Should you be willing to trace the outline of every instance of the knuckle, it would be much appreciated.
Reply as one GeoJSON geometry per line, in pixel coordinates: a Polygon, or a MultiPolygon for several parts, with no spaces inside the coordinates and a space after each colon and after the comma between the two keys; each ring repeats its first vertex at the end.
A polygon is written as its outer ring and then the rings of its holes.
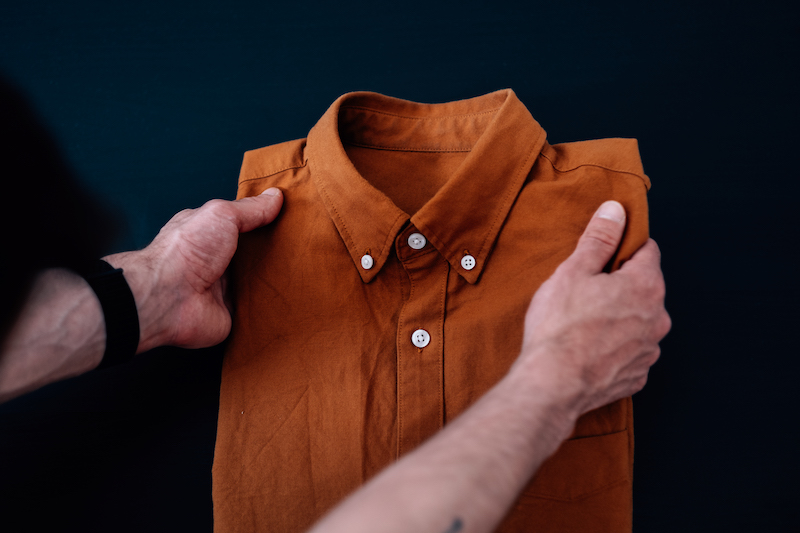
{"type": "Polygon", "coordinates": [[[616,248],[619,240],[618,230],[609,222],[599,220],[589,226],[583,236],[583,238],[586,243],[594,243],[595,246],[609,247],[616,248]]]}
{"type": "Polygon", "coordinates": [[[230,216],[231,209],[230,208],[229,202],[219,199],[213,199],[208,201],[203,205],[201,209],[213,216],[221,217],[226,218],[230,216]]]}
{"type": "Polygon", "coordinates": [[[659,359],[661,354],[661,350],[659,346],[657,344],[656,346],[651,352],[648,357],[648,368],[654,365],[659,359]]]}
{"type": "Polygon", "coordinates": [[[655,240],[651,238],[650,238],[646,244],[652,248],[654,254],[659,261],[660,262],[662,254],[659,246],[655,240]]]}
{"type": "Polygon", "coordinates": [[[570,278],[574,274],[575,270],[575,262],[569,259],[561,263],[556,269],[553,274],[545,283],[555,284],[558,279],[564,277],[570,278]]]}
{"type": "Polygon", "coordinates": [[[644,273],[633,277],[631,289],[634,295],[640,300],[650,302],[661,305],[665,298],[666,294],[665,284],[662,276],[658,273],[644,273]]]}
{"type": "Polygon", "coordinates": [[[171,220],[174,221],[180,221],[185,219],[191,216],[195,211],[195,209],[183,209],[174,215],[171,220]]]}
{"type": "Polygon", "coordinates": [[[660,318],[657,333],[659,340],[663,339],[672,329],[672,320],[668,313],[664,310],[660,318]]]}
{"type": "Polygon", "coordinates": [[[647,382],[648,378],[648,374],[646,372],[644,375],[634,381],[634,392],[638,392],[642,390],[645,386],[647,382]]]}
{"type": "Polygon", "coordinates": [[[227,204],[227,202],[223,200],[219,199],[211,199],[206,202],[203,207],[208,210],[216,210],[221,208],[227,204]]]}
{"type": "Polygon", "coordinates": [[[660,271],[654,275],[651,280],[651,288],[657,298],[662,299],[666,296],[666,284],[663,276],[660,271]]]}

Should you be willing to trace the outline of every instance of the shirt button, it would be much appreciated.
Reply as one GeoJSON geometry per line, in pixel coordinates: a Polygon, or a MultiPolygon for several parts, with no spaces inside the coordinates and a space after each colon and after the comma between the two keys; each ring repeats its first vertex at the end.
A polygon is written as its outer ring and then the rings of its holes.
{"type": "Polygon", "coordinates": [[[471,255],[465,255],[461,260],[461,265],[465,270],[469,271],[473,269],[476,265],[475,258],[471,255]]]}
{"type": "Polygon", "coordinates": [[[424,248],[426,244],[426,238],[422,234],[418,233],[412,233],[408,238],[408,245],[413,249],[418,250],[424,248]]]}
{"type": "Polygon", "coordinates": [[[374,261],[371,255],[367,254],[366,254],[362,256],[361,261],[361,266],[366,270],[370,270],[373,266],[374,265],[374,261]]]}
{"type": "Polygon", "coordinates": [[[428,332],[422,329],[419,329],[412,333],[411,341],[412,340],[413,345],[419,348],[424,348],[429,344],[430,340],[430,336],[428,332]]]}

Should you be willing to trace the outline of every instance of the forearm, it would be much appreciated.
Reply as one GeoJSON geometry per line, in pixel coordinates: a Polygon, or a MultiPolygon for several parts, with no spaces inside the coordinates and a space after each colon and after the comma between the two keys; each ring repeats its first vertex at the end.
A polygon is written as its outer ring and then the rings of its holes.
{"type": "MultiPolygon", "coordinates": [[[[98,299],[88,283],[76,273],[65,269],[48,269],[38,276],[22,311],[4,344],[0,357],[0,402],[7,400],[58,380],[79,375],[98,366],[105,352],[106,334],[104,315],[98,299]]],[[[169,322],[164,318],[173,310],[176,298],[168,288],[157,289],[160,273],[151,267],[146,254],[142,252],[126,252],[104,257],[113,267],[123,269],[125,278],[133,294],[139,321],[140,336],[137,354],[167,343],[166,334],[161,325],[169,322]]]]}
{"type": "Polygon", "coordinates": [[[50,269],[43,272],[37,277],[20,315],[5,341],[0,357],[0,402],[20,395],[52,382],[81,374],[96,367],[101,361],[105,346],[105,330],[101,306],[89,284],[75,273],[64,269],[50,269]]]}
{"type": "Polygon", "coordinates": [[[460,531],[474,533],[492,531],[502,519],[512,503],[542,462],[555,452],[559,445],[571,432],[577,416],[563,408],[564,402],[558,402],[532,388],[530,377],[525,375],[525,369],[518,368],[499,383],[473,406],[433,438],[386,470],[357,492],[315,526],[313,533],[352,532],[403,532],[407,531],[439,533],[460,531]]]}

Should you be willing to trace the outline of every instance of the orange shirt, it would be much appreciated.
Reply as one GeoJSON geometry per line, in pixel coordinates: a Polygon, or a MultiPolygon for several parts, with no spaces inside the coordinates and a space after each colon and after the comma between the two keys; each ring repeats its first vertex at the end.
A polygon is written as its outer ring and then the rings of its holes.
{"type": "MultiPolygon", "coordinates": [[[[510,89],[446,104],[419,104],[371,93],[351,93],[338,98],[305,138],[245,153],[237,197],[253,196],[274,185],[285,192],[283,212],[273,224],[242,236],[232,269],[236,318],[223,365],[217,442],[213,468],[214,523],[216,532],[301,531],[364,482],[464,411],[504,375],[521,350],[523,316],[536,289],[572,251],[593,212],[605,199],[619,200],[629,213],[623,245],[608,268],[615,268],[648,239],[647,191],[650,182],[643,172],[635,140],[615,139],[548,145],[544,131],[510,89]]],[[[632,433],[631,399],[627,398],[584,415],[572,437],[546,462],[515,505],[500,531],[627,531],[631,529],[632,433]]]]}

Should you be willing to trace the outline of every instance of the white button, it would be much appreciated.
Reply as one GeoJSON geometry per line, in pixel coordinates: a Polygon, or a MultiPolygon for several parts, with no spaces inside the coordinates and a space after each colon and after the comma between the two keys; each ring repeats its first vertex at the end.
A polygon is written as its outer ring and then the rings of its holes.
{"type": "Polygon", "coordinates": [[[408,239],[408,243],[411,248],[417,250],[424,248],[426,244],[426,238],[422,234],[418,233],[412,233],[408,239]]]}
{"type": "Polygon", "coordinates": [[[429,344],[430,340],[430,336],[427,331],[422,329],[418,329],[413,333],[411,338],[414,345],[419,348],[424,348],[429,344]]]}
{"type": "Polygon", "coordinates": [[[370,270],[373,266],[374,265],[374,261],[371,255],[367,254],[366,254],[362,256],[361,261],[362,268],[366,270],[370,270]]]}
{"type": "Polygon", "coordinates": [[[471,255],[465,255],[461,260],[461,266],[466,270],[471,270],[476,266],[476,262],[474,257],[471,255]]]}

